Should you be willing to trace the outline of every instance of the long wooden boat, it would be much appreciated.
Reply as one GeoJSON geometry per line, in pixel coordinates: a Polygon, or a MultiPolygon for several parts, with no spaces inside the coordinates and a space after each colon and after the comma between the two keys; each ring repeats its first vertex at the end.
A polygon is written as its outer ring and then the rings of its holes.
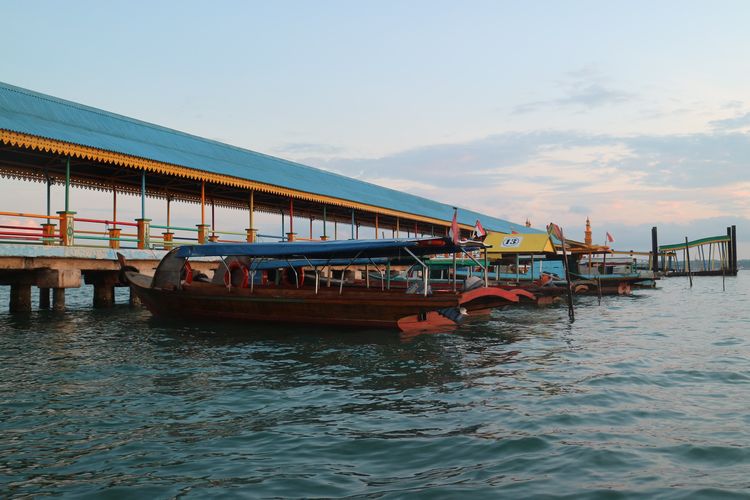
{"type": "Polygon", "coordinates": [[[233,244],[210,244],[175,248],[162,259],[152,278],[128,268],[123,260],[124,276],[134,292],[154,315],[162,317],[244,321],[248,323],[269,322],[387,328],[411,331],[459,324],[473,312],[518,302],[518,294],[486,285],[486,281],[472,289],[431,288],[429,272],[421,259],[435,253],[465,252],[485,249],[483,243],[470,241],[456,244],[446,237],[425,239],[233,244]],[[351,269],[364,265],[379,267],[409,259],[424,266],[421,285],[407,289],[386,287],[384,283],[368,287],[350,277],[351,269]],[[199,279],[190,269],[189,260],[198,258],[214,258],[218,260],[213,278],[199,279]]]}

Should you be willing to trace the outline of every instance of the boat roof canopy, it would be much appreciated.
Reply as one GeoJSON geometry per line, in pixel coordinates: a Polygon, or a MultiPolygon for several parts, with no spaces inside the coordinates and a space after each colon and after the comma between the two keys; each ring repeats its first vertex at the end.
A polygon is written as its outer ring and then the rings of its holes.
{"type": "Polygon", "coordinates": [[[184,258],[195,257],[217,257],[244,256],[252,258],[297,258],[301,257],[328,258],[363,258],[396,257],[408,255],[407,249],[416,256],[457,253],[463,250],[470,251],[485,248],[484,243],[477,241],[463,241],[455,245],[450,238],[428,238],[426,239],[388,239],[366,240],[340,240],[316,242],[237,243],[212,243],[203,245],[183,246],[175,250],[175,256],[184,258]]]}
{"type": "Polygon", "coordinates": [[[490,233],[485,240],[486,244],[492,247],[488,251],[490,258],[495,258],[500,257],[504,254],[536,254],[555,253],[555,249],[549,235],[545,233],[539,234],[512,234],[490,233]]]}

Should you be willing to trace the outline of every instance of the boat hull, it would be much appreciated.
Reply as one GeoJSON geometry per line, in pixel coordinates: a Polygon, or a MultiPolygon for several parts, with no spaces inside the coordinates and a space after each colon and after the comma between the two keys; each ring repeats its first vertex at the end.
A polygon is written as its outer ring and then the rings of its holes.
{"type": "MultiPolygon", "coordinates": [[[[403,290],[357,289],[346,289],[340,294],[338,288],[320,288],[316,294],[314,289],[285,287],[230,288],[204,283],[194,283],[179,290],[158,289],[147,286],[144,280],[130,275],[130,286],[143,303],[155,316],[168,318],[242,321],[249,322],[272,322],[294,324],[307,324],[375,328],[400,328],[398,322],[411,317],[407,323],[424,322],[442,326],[447,322],[436,321],[436,315],[444,316],[449,324],[466,315],[463,309],[496,307],[509,302],[508,298],[488,288],[465,293],[441,292],[426,296],[414,294],[405,294],[403,290]]],[[[408,328],[413,329],[414,325],[409,324],[408,328]]]]}

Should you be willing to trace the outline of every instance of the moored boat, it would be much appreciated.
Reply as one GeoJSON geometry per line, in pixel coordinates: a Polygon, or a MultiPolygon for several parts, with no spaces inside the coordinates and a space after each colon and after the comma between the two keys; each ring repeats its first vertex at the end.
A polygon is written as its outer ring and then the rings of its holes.
{"type": "Polygon", "coordinates": [[[474,311],[486,310],[519,301],[518,294],[487,286],[487,279],[468,287],[455,282],[451,287],[431,286],[430,273],[422,258],[439,253],[466,253],[487,249],[481,242],[471,241],[454,242],[448,238],[367,240],[279,243],[216,244],[179,247],[169,252],[160,263],[152,277],[126,269],[123,274],[134,292],[154,315],[163,317],[245,321],[251,324],[258,321],[400,329],[406,331],[456,325],[474,311]],[[358,276],[359,267],[374,268],[382,273],[406,262],[423,267],[417,279],[408,288],[392,287],[385,278],[374,285],[367,278],[367,270],[358,276]],[[190,259],[216,259],[214,277],[196,275],[190,268],[190,259]]]}

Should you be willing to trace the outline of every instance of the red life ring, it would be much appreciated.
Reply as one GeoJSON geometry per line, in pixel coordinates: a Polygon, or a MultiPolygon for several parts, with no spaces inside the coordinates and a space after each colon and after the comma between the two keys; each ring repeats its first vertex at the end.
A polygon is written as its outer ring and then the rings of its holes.
{"type": "Polygon", "coordinates": [[[231,279],[232,271],[235,269],[242,269],[243,279],[241,284],[241,288],[247,288],[249,283],[249,271],[247,267],[236,260],[231,262],[227,271],[224,275],[224,282],[225,286],[229,287],[231,279]]]}
{"type": "Polygon", "coordinates": [[[193,280],[193,274],[192,269],[188,261],[186,260],[183,268],[185,272],[185,276],[184,281],[187,284],[191,284],[193,280]]]}

